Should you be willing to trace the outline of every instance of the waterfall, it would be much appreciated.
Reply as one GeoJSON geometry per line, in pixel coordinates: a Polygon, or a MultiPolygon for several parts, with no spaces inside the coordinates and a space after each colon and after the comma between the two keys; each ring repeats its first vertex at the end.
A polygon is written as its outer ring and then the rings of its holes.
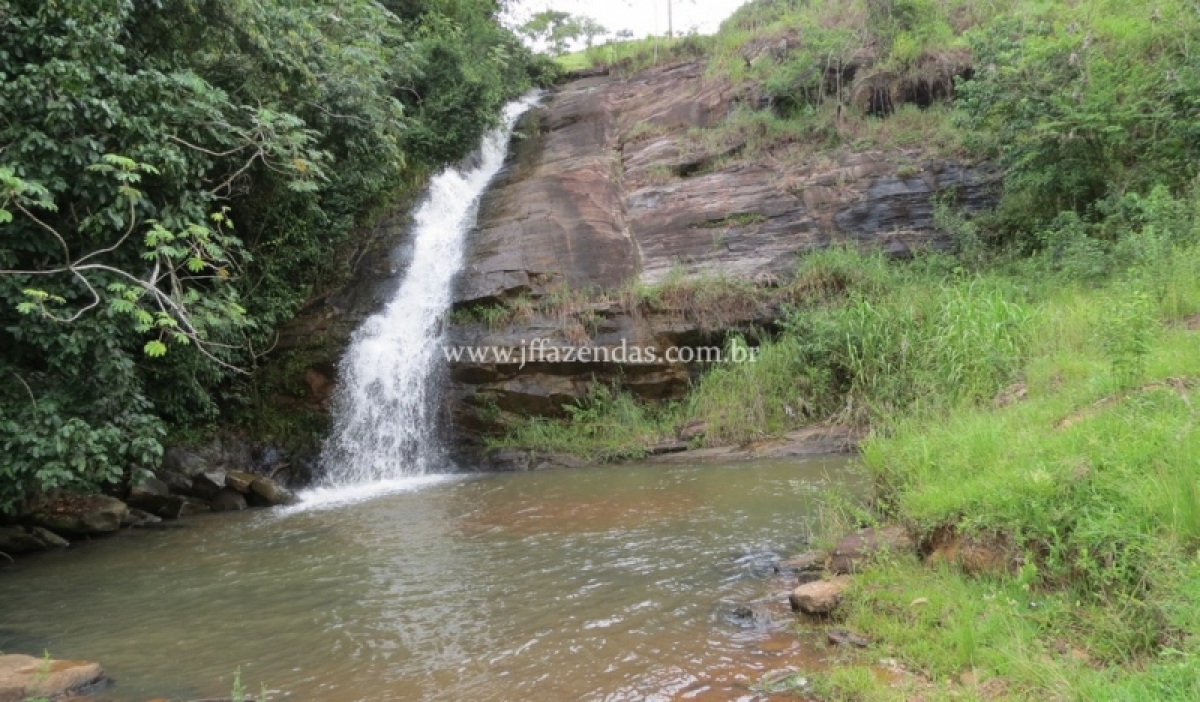
{"type": "Polygon", "coordinates": [[[454,279],[463,265],[466,236],[475,223],[480,197],[503,164],[509,139],[516,120],[537,101],[531,96],[505,106],[502,126],[485,135],[477,158],[466,166],[447,169],[432,179],[426,198],[414,213],[411,259],[396,294],[383,310],[368,319],[355,333],[340,366],[338,391],[334,402],[334,429],[325,444],[321,461],[325,473],[324,490],[370,491],[369,486],[380,482],[423,482],[412,478],[448,471],[445,453],[438,442],[434,372],[441,357],[443,319],[450,306],[454,279]]]}

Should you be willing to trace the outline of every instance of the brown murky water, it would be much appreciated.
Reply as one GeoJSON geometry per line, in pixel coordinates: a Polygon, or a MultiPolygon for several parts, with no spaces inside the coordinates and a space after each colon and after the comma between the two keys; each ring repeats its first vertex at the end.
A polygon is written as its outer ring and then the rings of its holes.
{"type": "Polygon", "coordinates": [[[265,685],[279,699],[345,702],[356,700],[763,700],[752,688],[768,672],[808,664],[820,651],[795,637],[785,602],[786,581],[771,575],[774,561],[801,548],[816,509],[831,483],[856,491],[863,481],[841,457],[707,466],[628,465],[598,469],[468,477],[424,484],[356,503],[191,519],[172,530],[128,532],[66,553],[49,554],[0,568],[0,651],[99,660],[117,683],[103,700],[187,699],[229,695],[235,669],[253,693],[265,685]],[[734,611],[748,604],[755,616],[739,618],[734,611]]]}

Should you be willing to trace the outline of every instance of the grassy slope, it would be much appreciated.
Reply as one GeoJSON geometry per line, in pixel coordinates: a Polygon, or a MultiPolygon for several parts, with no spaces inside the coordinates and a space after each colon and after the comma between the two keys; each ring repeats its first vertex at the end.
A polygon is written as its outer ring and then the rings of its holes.
{"type": "MultiPolygon", "coordinates": [[[[803,421],[868,422],[877,429],[865,448],[865,461],[880,486],[875,518],[903,521],[921,536],[951,533],[1004,546],[1010,567],[969,574],[958,566],[889,557],[858,578],[843,612],[844,623],[877,643],[815,683],[827,699],[1200,700],[1200,445],[1195,404],[1200,381],[1200,200],[1179,175],[1149,158],[1104,158],[1140,140],[1148,155],[1165,135],[1135,121],[1163,105],[1156,72],[1175,78],[1170,51],[1187,57],[1197,16],[1179,1],[1150,6],[1105,0],[1066,3],[1043,0],[903,0],[876,4],[903,22],[880,25],[863,2],[752,2],[708,44],[714,77],[753,83],[776,97],[803,83],[816,55],[850,58],[870,46],[876,70],[917,74],[925,57],[947,57],[966,49],[970,33],[997,27],[1000,40],[1012,33],[1007,19],[1025,16],[1044,55],[1021,65],[982,66],[1029,88],[1030,104],[1065,116],[1018,125],[1021,109],[963,131],[953,108],[907,112],[914,125],[865,143],[822,102],[781,114],[737,114],[722,128],[758,135],[766,152],[800,142],[813,149],[887,143],[908,135],[927,145],[931,133],[948,149],[995,153],[1005,140],[1045,139],[1065,145],[1048,163],[1023,162],[998,215],[976,227],[944,213],[943,224],[958,235],[960,255],[895,264],[851,251],[828,251],[800,262],[792,287],[810,292],[785,319],[785,333],[765,342],[759,365],[716,368],[699,381],[687,402],[647,408],[607,390],[577,410],[573,423],[534,422],[517,429],[509,442],[599,456],[636,455],[639,447],[690,419],[707,420],[712,441],[745,441],[781,432],[803,421]],[[1021,218],[1031,192],[1056,188],[1053,159],[1108,110],[1118,141],[1084,136],[1111,196],[1096,209],[1075,205],[1094,226],[1081,236],[1077,219],[1021,218]],[[743,60],[743,46],[793,33],[805,39],[794,58],[743,60]],[[1175,188],[1144,199],[1138,216],[1122,214],[1130,188],[1157,181],[1175,188]],[[894,657],[911,674],[894,679],[876,670],[880,657],[894,657]]],[[[730,287],[729,281],[691,281],[692,298],[730,287]]],[[[644,66],[645,47],[629,46],[626,67],[644,66]]],[[[889,121],[849,116],[868,129],[885,130],[889,121]]]]}
{"type": "Polygon", "coordinates": [[[1192,246],[1134,267],[1119,280],[1100,287],[1082,287],[1056,278],[1035,306],[1030,350],[1019,374],[1026,396],[1004,407],[969,403],[951,412],[903,417],[868,442],[864,457],[889,503],[882,516],[902,520],[926,536],[944,527],[983,538],[1000,534],[1009,540],[1013,569],[968,576],[956,567],[922,565],[906,558],[881,562],[856,582],[844,623],[878,641],[876,648],[821,683],[833,699],[897,699],[920,693],[927,699],[1197,699],[1200,693],[1200,564],[1194,554],[1200,538],[1200,443],[1192,397],[1200,386],[1200,331],[1190,329],[1200,308],[1200,250],[1192,246]],[[881,656],[893,656],[921,675],[898,690],[870,674],[870,665],[881,656]]]}

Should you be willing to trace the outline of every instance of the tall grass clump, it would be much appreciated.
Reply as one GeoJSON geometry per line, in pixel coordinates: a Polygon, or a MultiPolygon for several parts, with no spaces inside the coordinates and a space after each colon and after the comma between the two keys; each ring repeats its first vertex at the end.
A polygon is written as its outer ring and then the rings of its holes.
{"type": "MultiPolygon", "coordinates": [[[[709,370],[698,383],[687,407],[688,418],[706,422],[706,440],[712,443],[743,443],[780,434],[813,418],[816,410],[813,404],[816,375],[803,365],[803,357],[797,339],[786,335],[779,339],[764,341],[757,349],[757,357],[753,363],[726,363],[709,370]]],[[[735,346],[746,344],[742,338],[736,337],[729,342],[730,353],[735,346]]]]}
{"type": "Polygon", "coordinates": [[[940,272],[936,265],[923,268],[887,262],[882,256],[838,248],[803,262],[789,288],[808,304],[794,307],[783,321],[783,334],[761,345],[755,363],[715,368],[698,381],[690,406],[691,414],[708,422],[711,439],[743,443],[815,421],[835,421],[859,424],[885,422],[898,413],[944,411],[960,404],[990,400],[1014,377],[1028,351],[1033,313],[1017,289],[1000,280],[977,276],[955,279],[940,272]]]}
{"type": "Polygon", "coordinates": [[[1193,320],[1198,311],[1200,247],[1189,213],[1195,196],[1174,198],[1159,191],[1156,206],[1113,214],[1089,226],[1098,245],[1084,266],[1051,247],[1013,269],[1012,280],[1025,283],[1032,307],[1020,395],[1010,402],[965,404],[952,413],[901,415],[863,447],[865,463],[885,491],[879,503],[890,518],[904,522],[933,548],[949,534],[1000,550],[990,570],[949,560],[940,568],[908,562],[885,564],[864,576],[847,614],[847,625],[887,642],[888,654],[944,680],[969,670],[972,681],[997,680],[1013,699],[1191,700],[1200,692],[1200,565],[1200,434],[1194,396],[1200,388],[1200,337],[1193,320]],[[919,597],[930,604],[917,610],[907,604],[919,597]]]}
{"type": "Polygon", "coordinates": [[[602,462],[644,457],[651,445],[673,434],[678,418],[678,408],[674,405],[651,406],[637,401],[628,393],[601,383],[594,383],[588,396],[576,402],[563,405],[568,418],[549,418],[539,417],[523,418],[503,437],[491,439],[488,444],[489,449],[510,448],[528,449],[540,452],[572,455],[602,462]]]}

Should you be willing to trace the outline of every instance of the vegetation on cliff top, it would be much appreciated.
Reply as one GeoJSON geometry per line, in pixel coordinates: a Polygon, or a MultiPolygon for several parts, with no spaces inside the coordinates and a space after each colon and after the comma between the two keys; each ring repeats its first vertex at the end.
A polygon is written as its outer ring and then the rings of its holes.
{"type": "Polygon", "coordinates": [[[418,187],[427,172],[470,151],[506,100],[527,89],[546,66],[497,23],[497,0],[280,1],[182,0],[131,2],[0,0],[0,306],[0,512],[11,510],[29,493],[51,488],[97,488],[157,464],[166,427],[206,422],[245,401],[246,383],[237,370],[251,370],[272,345],[276,330],[306,299],[344,277],[355,255],[350,231],[404,191],[418,187]]]}
{"type": "MultiPolygon", "coordinates": [[[[714,129],[700,130],[697,139],[714,139],[729,129],[750,135],[757,151],[834,147],[864,130],[846,131],[851,112],[883,141],[897,137],[882,126],[912,119],[903,132],[999,163],[1005,171],[1000,207],[966,222],[955,212],[952,192],[941,205],[940,224],[959,244],[954,260],[928,255],[912,265],[891,266],[834,252],[800,261],[792,287],[812,276],[848,277],[839,297],[822,305],[793,305],[782,338],[767,340],[762,360],[771,361],[776,345],[789,344],[779,357],[789,368],[772,381],[767,370],[717,369],[698,385],[689,407],[674,410],[681,421],[700,416],[710,421],[710,438],[746,442],[812,420],[875,421],[915,404],[945,406],[968,396],[977,401],[991,397],[1022,363],[1020,339],[985,338],[979,344],[995,347],[979,370],[988,384],[977,388],[970,367],[947,372],[942,363],[962,363],[954,339],[976,339],[965,320],[997,316],[1000,330],[1021,316],[1052,272],[1057,284],[1099,284],[1148,253],[1142,233],[1180,232],[1189,217],[1190,190],[1200,158],[1200,69],[1193,51],[1200,10],[1182,1],[1152,8],[1100,1],[1072,4],[1018,0],[980,4],[929,0],[895,0],[852,3],[776,1],[748,3],[712,38],[690,37],[659,46],[706,53],[716,79],[741,81],[769,97],[769,109],[737,111],[714,129]],[[740,374],[749,392],[730,390],[730,404],[698,401],[719,379],[729,385],[740,374]],[[734,428],[742,396],[773,414],[734,428]],[[756,391],[783,385],[770,402],[756,391]],[[904,343],[904,352],[897,357],[886,343],[904,343]],[[950,82],[937,90],[928,83],[938,76],[950,82]],[[871,101],[883,91],[890,109],[871,101]],[[708,403],[724,412],[703,411],[708,403]]],[[[634,65],[655,42],[647,40],[593,49],[591,56],[626,55],[614,66],[634,65]]],[[[571,445],[570,426],[556,447],[571,445]]],[[[761,292],[743,284],[748,296],[761,292]]]]}

